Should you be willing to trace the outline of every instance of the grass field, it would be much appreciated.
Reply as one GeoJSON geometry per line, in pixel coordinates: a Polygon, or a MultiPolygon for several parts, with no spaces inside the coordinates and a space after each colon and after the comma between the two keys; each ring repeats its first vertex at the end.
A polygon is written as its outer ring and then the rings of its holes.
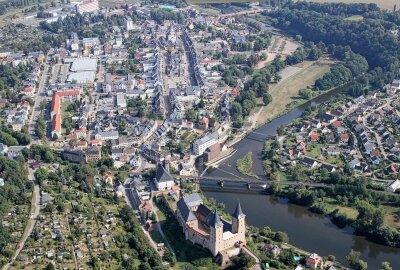
{"type": "Polygon", "coordinates": [[[350,21],[360,21],[364,19],[362,16],[358,15],[355,15],[345,18],[345,20],[350,21]]]}
{"type": "Polygon", "coordinates": [[[282,75],[282,81],[277,84],[272,86],[269,93],[272,95],[272,102],[263,108],[257,120],[259,125],[264,123],[276,117],[285,111],[287,107],[299,93],[299,91],[313,85],[317,79],[321,77],[331,69],[332,62],[322,61],[316,63],[307,61],[296,66],[300,68],[296,70],[286,78],[282,75]]]}
{"type": "Polygon", "coordinates": [[[322,3],[333,2],[341,2],[350,4],[351,3],[374,3],[376,4],[382,9],[392,10],[395,4],[399,5],[399,0],[312,0],[309,2],[318,2],[322,3]]]}

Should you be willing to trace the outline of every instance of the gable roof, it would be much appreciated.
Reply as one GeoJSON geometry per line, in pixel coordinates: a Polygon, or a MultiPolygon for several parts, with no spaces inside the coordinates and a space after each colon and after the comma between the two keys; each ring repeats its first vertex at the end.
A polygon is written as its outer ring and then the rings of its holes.
{"type": "Polygon", "coordinates": [[[177,208],[184,220],[186,222],[194,220],[196,220],[196,218],[192,211],[189,209],[185,202],[183,198],[181,198],[177,203],[177,208]]]}
{"type": "Polygon", "coordinates": [[[203,201],[199,194],[197,193],[194,193],[187,195],[183,197],[184,202],[185,202],[188,207],[192,207],[197,206],[203,203],[203,201]]]}
{"type": "Polygon", "coordinates": [[[173,181],[173,178],[169,172],[160,164],[159,163],[157,168],[156,175],[156,181],[159,182],[164,182],[173,181]]]}

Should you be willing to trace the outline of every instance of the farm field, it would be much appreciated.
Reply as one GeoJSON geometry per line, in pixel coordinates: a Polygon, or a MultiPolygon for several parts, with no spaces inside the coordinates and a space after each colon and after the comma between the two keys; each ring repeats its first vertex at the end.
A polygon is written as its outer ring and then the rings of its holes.
{"type": "Polygon", "coordinates": [[[326,73],[329,71],[333,61],[320,60],[319,62],[306,61],[295,66],[284,69],[281,73],[282,80],[277,84],[272,86],[269,91],[272,96],[272,102],[263,108],[257,120],[258,124],[264,123],[276,117],[286,110],[287,106],[291,103],[294,97],[298,96],[300,90],[313,85],[317,79],[321,78],[326,73]]]}
{"type": "Polygon", "coordinates": [[[355,3],[374,3],[376,4],[382,9],[392,10],[395,4],[399,5],[399,1],[397,0],[312,0],[309,2],[314,2],[325,3],[332,2],[355,3]]]}

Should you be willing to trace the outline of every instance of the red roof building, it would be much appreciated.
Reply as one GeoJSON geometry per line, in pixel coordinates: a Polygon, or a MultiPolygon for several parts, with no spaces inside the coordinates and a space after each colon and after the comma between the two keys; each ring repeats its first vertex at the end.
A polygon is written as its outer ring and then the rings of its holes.
{"type": "Polygon", "coordinates": [[[349,140],[349,134],[345,133],[341,133],[343,134],[340,134],[340,137],[341,141],[346,142],[349,140]]]}
{"type": "Polygon", "coordinates": [[[310,136],[310,140],[313,142],[317,142],[319,139],[319,134],[317,133],[312,133],[310,136]]]}

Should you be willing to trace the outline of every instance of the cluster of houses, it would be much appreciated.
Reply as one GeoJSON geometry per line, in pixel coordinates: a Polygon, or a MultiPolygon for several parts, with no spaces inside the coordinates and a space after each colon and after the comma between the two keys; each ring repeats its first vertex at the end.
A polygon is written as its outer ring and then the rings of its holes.
{"type": "Polygon", "coordinates": [[[399,141],[396,132],[400,123],[400,103],[395,91],[397,81],[394,81],[393,86],[389,87],[392,91],[385,94],[362,96],[344,104],[336,104],[335,108],[327,111],[317,119],[307,120],[302,120],[290,127],[290,134],[285,142],[283,154],[279,161],[282,166],[298,161],[307,167],[312,168],[321,167],[333,172],[339,168],[346,167],[358,174],[367,175],[376,175],[374,171],[383,172],[385,178],[396,180],[400,168],[399,157],[399,141]],[[317,148],[317,154],[312,152],[317,148]]]}

